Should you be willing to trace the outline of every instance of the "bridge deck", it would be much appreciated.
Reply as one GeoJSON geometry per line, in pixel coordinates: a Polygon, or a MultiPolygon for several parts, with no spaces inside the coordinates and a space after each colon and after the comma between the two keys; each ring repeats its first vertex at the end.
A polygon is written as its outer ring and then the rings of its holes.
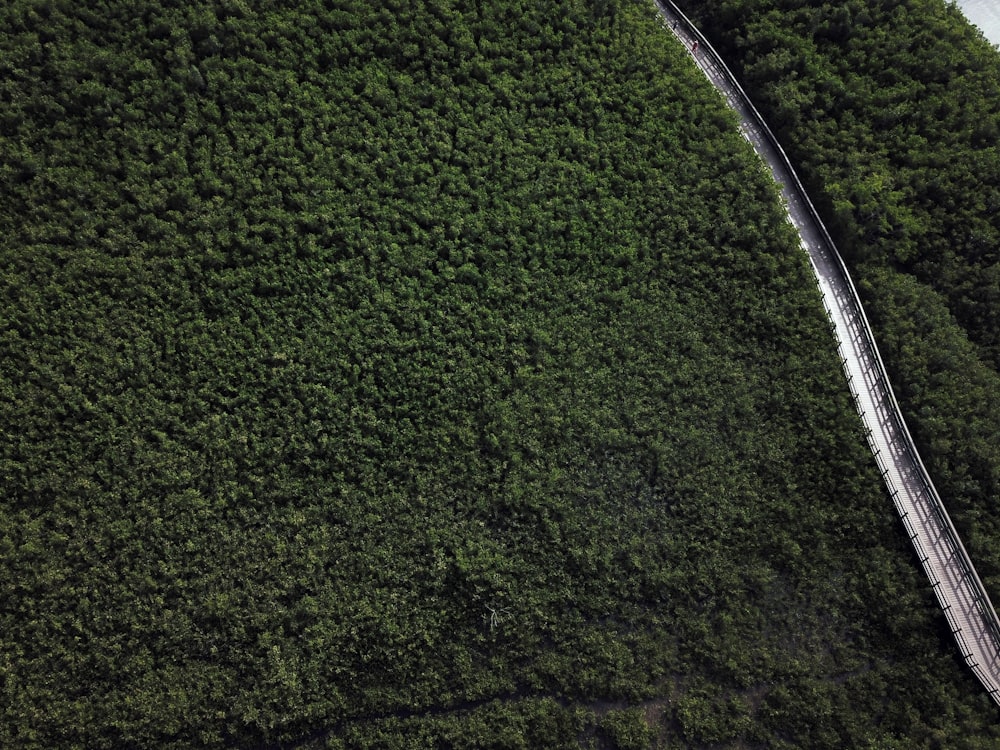
{"type": "Polygon", "coordinates": [[[872,449],[888,489],[965,660],[996,702],[1000,705],[1000,622],[917,452],[894,397],[866,317],[847,269],[777,140],[710,44],[670,0],[656,0],[666,26],[685,44],[697,64],[739,116],[741,131],[770,169],[784,196],[790,221],[796,227],[807,252],[836,335],[845,372],[872,449]]]}

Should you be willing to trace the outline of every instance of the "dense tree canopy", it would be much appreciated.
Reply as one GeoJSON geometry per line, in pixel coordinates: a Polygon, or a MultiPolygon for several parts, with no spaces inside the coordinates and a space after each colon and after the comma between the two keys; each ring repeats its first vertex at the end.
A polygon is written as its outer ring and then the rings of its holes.
{"type": "Polygon", "coordinates": [[[740,742],[755,747],[978,747],[997,738],[994,708],[959,661],[864,446],[815,285],[771,183],[719,98],[643,2],[416,0],[177,4],[14,0],[0,8],[0,485],[0,745],[7,747],[580,747],[699,746],[740,742]]]}
{"type": "Polygon", "coordinates": [[[939,0],[881,0],[874,2],[708,0],[689,5],[738,71],[791,152],[856,275],[913,433],[995,600],[1000,601],[1000,450],[996,438],[1000,431],[1000,55],[954,7],[939,0]]]}

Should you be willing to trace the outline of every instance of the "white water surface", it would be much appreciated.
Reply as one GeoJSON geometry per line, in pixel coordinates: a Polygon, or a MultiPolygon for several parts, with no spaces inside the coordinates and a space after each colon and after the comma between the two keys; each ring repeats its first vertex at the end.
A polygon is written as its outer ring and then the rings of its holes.
{"type": "Polygon", "coordinates": [[[957,5],[971,22],[980,28],[986,37],[995,45],[1000,45],[1000,0],[957,0],[957,5]]]}

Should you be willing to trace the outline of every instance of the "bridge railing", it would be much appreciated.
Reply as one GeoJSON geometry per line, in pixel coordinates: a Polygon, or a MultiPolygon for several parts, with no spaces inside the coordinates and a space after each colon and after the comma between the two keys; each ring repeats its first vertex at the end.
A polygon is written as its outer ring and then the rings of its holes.
{"type": "MultiPolygon", "coordinates": [[[[707,38],[672,0],[654,0],[684,22],[688,31],[698,42],[700,54],[709,56],[752,115],[756,124],[778,155],[794,184],[788,187],[794,191],[806,207],[841,275],[849,292],[850,311],[860,324],[859,328],[873,359],[876,385],[887,403],[889,416],[904,442],[904,448],[918,472],[917,478],[942,529],[942,533],[961,571],[961,579],[976,606],[996,651],[1000,656],[1000,619],[920,456],[890,384],[886,368],[852,278],[843,259],[797,175],[785,151],[750,98],[707,38]]],[[[986,678],[980,665],[973,662],[962,630],[938,593],[940,582],[928,567],[924,566],[965,659],[995,700],[1000,704],[1000,690],[990,687],[994,682],[986,678]]],[[[906,515],[900,510],[907,533],[921,562],[927,558],[906,515]]],[[[875,456],[884,479],[888,472],[880,456],[875,456]]],[[[861,408],[856,393],[852,393],[860,412],[861,408]]]]}

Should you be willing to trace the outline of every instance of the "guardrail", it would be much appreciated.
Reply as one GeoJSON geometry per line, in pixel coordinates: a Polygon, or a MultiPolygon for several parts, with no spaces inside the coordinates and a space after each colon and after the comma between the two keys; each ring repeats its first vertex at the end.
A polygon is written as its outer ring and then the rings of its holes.
{"type": "MultiPolygon", "coordinates": [[[[903,439],[904,447],[912,465],[917,468],[917,476],[922,490],[942,529],[942,536],[961,572],[960,581],[975,604],[996,651],[1000,656],[1000,619],[919,454],[890,384],[888,374],[859,295],[844,261],[797,175],[786,153],[760,113],[714,47],[696,26],[672,0],[654,0],[659,7],[682,21],[690,35],[697,40],[699,54],[709,55],[755,119],[755,123],[777,154],[793,183],[791,187],[806,207],[849,292],[851,312],[855,317],[875,364],[875,384],[888,404],[889,417],[903,439]]],[[[975,661],[961,628],[939,589],[944,585],[926,563],[927,557],[905,511],[896,500],[897,495],[887,483],[908,535],[931,583],[964,659],[996,702],[1000,705],[1000,692],[975,661]]],[[[889,472],[877,450],[873,451],[884,480],[889,472]]],[[[848,377],[857,408],[862,411],[849,371],[848,377]]],[[[840,354],[846,370],[846,362],[842,348],[840,354]]]]}

